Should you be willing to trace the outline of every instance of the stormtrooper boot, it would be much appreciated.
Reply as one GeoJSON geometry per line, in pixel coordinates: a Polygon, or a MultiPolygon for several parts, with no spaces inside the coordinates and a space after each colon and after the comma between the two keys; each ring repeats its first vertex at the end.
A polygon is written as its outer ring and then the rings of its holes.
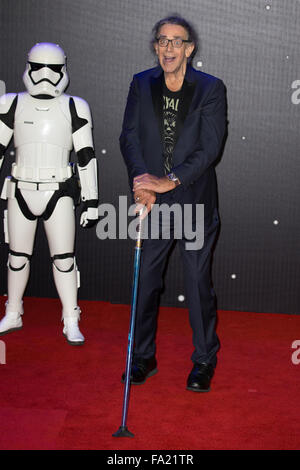
{"type": "Polygon", "coordinates": [[[6,311],[5,315],[0,322],[0,335],[4,335],[10,332],[16,331],[22,328],[23,325],[21,315],[23,315],[23,306],[16,307],[12,305],[8,304],[8,302],[6,302],[6,311]]]}
{"type": "Polygon", "coordinates": [[[75,307],[70,315],[63,315],[63,320],[64,324],[63,333],[68,343],[75,346],[79,345],[83,345],[85,341],[84,337],[80,331],[78,324],[78,322],[80,319],[80,314],[81,312],[79,307],[75,307]]]}

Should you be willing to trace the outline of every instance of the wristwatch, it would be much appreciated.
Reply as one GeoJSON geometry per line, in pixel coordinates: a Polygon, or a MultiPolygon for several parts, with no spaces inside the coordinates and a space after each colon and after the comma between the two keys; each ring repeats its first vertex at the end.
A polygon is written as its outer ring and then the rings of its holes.
{"type": "Polygon", "coordinates": [[[176,175],[172,172],[168,174],[167,173],[167,177],[169,180],[174,182],[176,186],[180,185],[180,181],[176,175]]]}

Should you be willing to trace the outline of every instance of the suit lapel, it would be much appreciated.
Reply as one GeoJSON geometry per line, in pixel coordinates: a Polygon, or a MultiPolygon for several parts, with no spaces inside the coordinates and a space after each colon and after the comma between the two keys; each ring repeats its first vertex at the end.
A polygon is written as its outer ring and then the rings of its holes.
{"type": "Polygon", "coordinates": [[[191,82],[189,82],[185,79],[183,84],[182,91],[182,97],[178,113],[179,114],[177,122],[179,136],[180,136],[182,129],[184,125],[184,122],[189,111],[194,94],[195,88],[195,83],[191,82]]]}
{"type": "Polygon", "coordinates": [[[150,84],[151,88],[152,102],[155,115],[156,116],[159,129],[160,136],[162,139],[162,134],[163,130],[162,128],[163,114],[163,74],[162,72],[157,76],[158,75],[151,77],[151,82],[150,84]]]}

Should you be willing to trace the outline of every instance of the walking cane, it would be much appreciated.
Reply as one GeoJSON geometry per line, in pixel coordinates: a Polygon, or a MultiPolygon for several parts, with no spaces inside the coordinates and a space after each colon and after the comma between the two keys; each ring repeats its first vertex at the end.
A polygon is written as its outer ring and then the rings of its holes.
{"type": "Polygon", "coordinates": [[[128,336],[128,345],[126,361],[125,380],[125,384],[123,402],[122,420],[121,425],[116,433],[113,434],[113,437],[134,437],[134,434],[130,432],[126,426],[130,393],[130,380],[133,348],[134,336],[135,323],[137,299],[139,277],[140,263],[142,244],[141,234],[142,228],[142,221],[141,216],[143,212],[144,208],[139,211],[139,223],[137,227],[137,235],[135,248],[134,267],[133,279],[132,294],[131,305],[130,324],[128,336]]]}

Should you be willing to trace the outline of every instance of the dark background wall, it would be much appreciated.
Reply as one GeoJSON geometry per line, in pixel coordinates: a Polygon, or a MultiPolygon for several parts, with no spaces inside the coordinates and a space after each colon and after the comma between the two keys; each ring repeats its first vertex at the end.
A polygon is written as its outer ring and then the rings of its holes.
{"type": "MultiPolygon", "coordinates": [[[[24,91],[22,79],[28,50],[37,42],[54,42],[60,44],[67,54],[70,83],[66,93],[82,97],[88,101],[93,112],[95,148],[99,162],[100,201],[118,205],[118,195],[128,195],[127,174],[119,150],[118,141],[129,84],[134,73],[153,66],[155,62],[148,45],[152,27],[158,19],[172,12],[177,12],[193,22],[200,34],[201,48],[194,62],[195,68],[222,78],[227,87],[229,131],[225,152],[217,168],[222,226],[214,260],[213,275],[219,308],[264,312],[299,313],[300,295],[299,231],[300,227],[299,202],[300,107],[297,91],[292,85],[300,87],[300,53],[300,2],[296,0],[179,0],[1,0],[0,57],[0,78],[5,84],[7,92],[24,91]]],[[[95,229],[85,230],[77,228],[77,259],[81,275],[80,299],[95,299],[130,303],[133,244],[131,240],[98,240],[95,229]]],[[[48,248],[41,223],[37,235],[31,275],[26,295],[53,297],[57,295],[52,278],[48,248]]],[[[179,253],[175,247],[169,262],[162,301],[163,305],[186,306],[177,297],[184,294],[179,253]]],[[[1,233],[0,244],[1,295],[6,292],[6,270],[7,246],[1,233]]],[[[1,186],[14,158],[12,143],[6,153],[7,158],[1,174],[1,186]]],[[[1,201],[1,213],[6,206],[1,201]]]]}

